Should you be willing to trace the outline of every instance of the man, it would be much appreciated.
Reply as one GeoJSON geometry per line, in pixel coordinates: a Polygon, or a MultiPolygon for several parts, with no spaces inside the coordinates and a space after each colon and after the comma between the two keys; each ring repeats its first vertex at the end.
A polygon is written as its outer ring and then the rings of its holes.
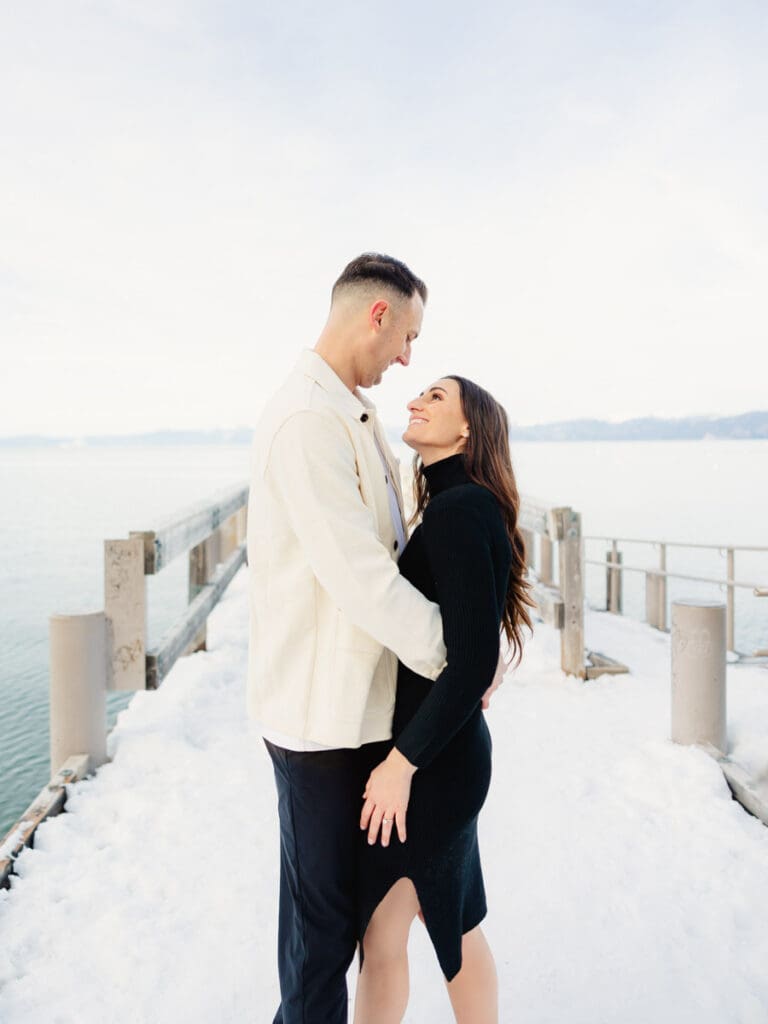
{"type": "Polygon", "coordinates": [[[313,350],[304,349],[294,369],[266,407],[255,430],[247,536],[251,602],[248,693],[248,716],[263,738],[274,765],[280,822],[281,852],[278,960],[282,1001],[273,1024],[340,1024],[347,1020],[346,974],[355,952],[355,873],[362,794],[369,771],[384,757],[391,732],[398,658],[419,674],[435,680],[446,663],[439,609],[399,575],[397,560],[406,540],[398,466],[377,419],[375,407],[359,390],[379,383],[390,365],[409,365],[412,344],[420,332],[428,289],[403,263],[390,257],[367,253],[350,262],[334,284],[329,318],[313,350]]]}

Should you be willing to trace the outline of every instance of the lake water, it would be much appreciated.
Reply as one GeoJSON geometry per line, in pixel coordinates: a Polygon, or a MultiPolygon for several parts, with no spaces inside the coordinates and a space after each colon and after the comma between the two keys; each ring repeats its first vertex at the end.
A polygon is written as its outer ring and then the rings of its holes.
{"type": "MultiPolygon", "coordinates": [[[[248,480],[249,447],[182,447],[49,448],[0,451],[0,649],[3,653],[0,675],[0,838],[50,778],[48,716],[48,616],[54,613],[79,613],[103,608],[103,539],[125,537],[130,530],[151,529],[158,520],[227,486],[248,480]]],[[[584,534],[768,547],[768,441],[700,441],[684,442],[515,443],[513,457],[520,493],[581,511],[584,534]]],[[[178,617],[186,601],[186,560],[181,558],[158,577],[148,579],[148,627],[150,644],[178,617]]],[[[749,652],[768,645],[768,599],[737,590],[736,648],[749,652]]],[[[725,559],[721,552],[669,550],[667,569],[724,577],[725,559]]],[[[736,578],[768,585],[768,552],[736,554],[736,578]]],[[[638,573],[625,573],[624,611],[642,619],[644,612],[644,577],[638,573]]],[[[672,580],[669,598],[698,595],[725,599],[717,586],[672,580]]],[[[587,567],[587,596],[591,605],[605,606],[605,569],[587,567]]],[[[658,554],[653,547],[622,544],[625,565],[656,565],[658,554]]],[[[132,694],[108,696],[109,726],[132,694]]],[[[587,557],[605,559],[605,541],[587,541],[587,557]]],[[[397,454],[410,458],[404,446],[397,454]]]]}

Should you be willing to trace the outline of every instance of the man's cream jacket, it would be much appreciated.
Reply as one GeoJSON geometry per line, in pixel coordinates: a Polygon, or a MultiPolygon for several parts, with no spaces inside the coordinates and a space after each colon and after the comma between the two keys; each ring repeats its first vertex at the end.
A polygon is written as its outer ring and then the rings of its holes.
{"type": "Polygon", "coordinates": [[[250,587],[248,716],[265,728],[330,746],[352,747],[391,736],[398,657],[415,672],[435,680],[446,658],[439,609],[400,575],[385,472],[373,435],[384,452],[402,509],[399,466],[377,422],[375,407],[359,390],[353,394],[318,353],[304,349],[293,371],[262,412],[253,441],[247,540],[250,587]]]}

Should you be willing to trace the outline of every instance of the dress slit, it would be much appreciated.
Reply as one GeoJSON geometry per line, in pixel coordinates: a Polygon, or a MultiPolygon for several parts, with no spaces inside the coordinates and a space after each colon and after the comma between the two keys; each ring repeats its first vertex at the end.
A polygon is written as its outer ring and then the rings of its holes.
{"type": "Polygon", "coordinates": [[[387,885],[379,887],[384,890],[375,902],[370,913],[362,915],[360,922],[360,933],[358,941],[358,970],[361,971],[364,963],[364,939],[373,916],[388,894],[401,879],[406,878],[413,884],[429,938],[446,981],[451,981],[462,967],[462,936],[478,925],[485,915],[485,908],[480,912],[468,927],[464,927],[462,919],[458,932],[458,943],[449,942],[442,928],[437,925],[429,894],[424,900],[425,886],[421,891],[417,881],[411,874],[401,873],[395,879],[386,879],[387,885]],[[448,950],[449,945],[456,947],[448,950]]]}

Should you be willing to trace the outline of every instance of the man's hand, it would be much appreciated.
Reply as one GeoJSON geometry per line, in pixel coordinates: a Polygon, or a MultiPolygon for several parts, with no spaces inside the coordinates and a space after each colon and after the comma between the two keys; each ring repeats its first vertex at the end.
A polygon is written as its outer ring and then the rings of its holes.
{"type": "Polygon", "coordinates": [[[371,772],[363,795],[364,803],[361,815],[360,824],[361,829],[368,829],[368,841],[370,845],[376,842],[380,825],[382,846],[388,846],[393,822],[397,825],[398,834],[401,842],[406,841],[406,813],[410,795],[412,777],[416,769],[395,746],[384,761],[371,772]]]}
{"type": "Polygon", "coordinates": [[[491,696],[502,683],[507,666],[502,649],[500,644],[499,657],[495,674],[491,684],[483,696],[481,705],[484,710],[488,709],[491,696]]]}

